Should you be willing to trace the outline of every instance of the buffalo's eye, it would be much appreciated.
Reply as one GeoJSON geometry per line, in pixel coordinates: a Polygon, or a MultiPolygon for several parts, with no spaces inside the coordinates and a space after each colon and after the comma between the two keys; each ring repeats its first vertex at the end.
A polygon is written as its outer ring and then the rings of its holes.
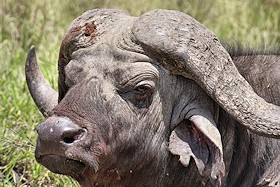
{"type": "Polygon", "coordinates": [[[126,87],[121,87],[118,91],[121,97],[129,103],[139,108],[146,108],[150,105],[152,100],[152,96],[155,90],[155,82],[151,80],[145,80],[147,81],[142,81],[135,84],[135,83],[131,81],[130,84],[126,84],[126,87]]]}
{"type": "Polygon", "coordinates": [[[137,87],[133,90],[134,94],[136,100],[144,100],[152,95],[152,94],[154,90],[154,86],[150,84],[146,84],[148,83],[144,84],[143,84],[136,86],[137,87]]]}

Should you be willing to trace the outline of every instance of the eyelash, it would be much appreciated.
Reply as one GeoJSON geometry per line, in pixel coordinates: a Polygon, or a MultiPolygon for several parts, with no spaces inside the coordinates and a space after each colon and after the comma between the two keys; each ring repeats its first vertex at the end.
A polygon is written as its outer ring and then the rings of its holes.
{"type": "Polygon", "coordinates": [[[139,99],[144,99],[147,95],[147,94],[150,90],[150,88],[146,85],[142,85],[138,86],[133,90],[135,95],[139,97],[139,99]]]}
{"type": "Polygon", "coordinates": [[[138,86],[133,90],[135,97],[135,99],[139,100],[143,100],[150,96],[153,92],[153,86],[152,86],[148,84],[143,84],[138,86]]]}

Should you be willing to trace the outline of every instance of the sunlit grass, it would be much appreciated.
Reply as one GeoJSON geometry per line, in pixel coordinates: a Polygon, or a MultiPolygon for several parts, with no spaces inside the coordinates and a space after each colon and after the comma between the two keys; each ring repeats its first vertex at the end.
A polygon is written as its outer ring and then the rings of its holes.
{"type": "Polygon", "coordinates": [[[0,184],[7,186],[73,186],[77,185],[71,178],[53,174],[35,162],[34,151],[36,139],[36,127],[43,118],[32,101],[27,89],[24,72],[24,66],[27,50],[31,45],[35,45],[39,62],[45,76],[52,85],[57,89],[57,62],[60,43],[66,29],[72,20],[83,12],[89,9],[103,7],[125,9],[132,15],[137,16],[149,10],[159,8],[180,10],[191,15],[208,27],[224,41],[242,43],[251,47],[264,46],[279,46],[280,42],[280,3],[276,0],[207,0],[191,0],[187,1],[181,0],[172,1],[168,0],[113,0],[115,1],[103,0],[88,1],[82,0],[66,0],[62,1],[50,0],[46,1],[26,0],[19,1],[15,0],[0,0],[0,83],[1,87],[0,92],[0,134],[1,138],[0,145],[0,184]]]}

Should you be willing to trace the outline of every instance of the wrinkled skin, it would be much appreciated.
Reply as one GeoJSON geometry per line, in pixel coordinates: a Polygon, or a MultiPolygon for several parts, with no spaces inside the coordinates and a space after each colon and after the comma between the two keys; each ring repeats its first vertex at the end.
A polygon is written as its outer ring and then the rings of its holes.
{"type": "MultiPolygon", "coordinates": [[[[252,121],[243,121],[252,116],[235,116],[234,110],[226,108],[231,107],[231,103],[223,103],[223,99],[228,97],[226,87],[216,87],[214,93],[210,84],[218,78],[218,84],[222,76],[207,74],[209,78],[198,78],[196,72],[191,72],[188,68],[185,73],[181,71],[180,59],[175,55],[171,43],[162,44],[161,40],[153,42],[153,48],[148,51],[149,42],[142,40],[150,34],[141,35],[140,25],[145,22],[145,17],[135,25],[133,39],[124,37],[131,32],[126,26],[130,26],[137,18],[125,17],[122,13],[114,12],[110,18],[111,23],[94,21],[82,27],[83,19],[90,19],[95,16],[86,13],[79,19],[73,22],[66,34],[61,47],[59,63],[59,103],[50,104],[45,107],[42,113],[46,115],[46,120],[39,125],[37,145],[35,154],[37,161],[54,172],[72,176],[83,186],[241,186],[277,186],[279,182],[280,141],[269,137],[279,137],[272,132],[265,137],[259,135],[264,135],[265,131],[246,126],[252,121]],[[107,29],[102,34],[98,34],[98,27],[107,29]],[[170,65],[165,61],[171,60],[170,65]],[[210,82],[205,85],[203,81],[210,82]],[[157,56],[162,51],[162,56],[157,56]]],[[[230,54],[240,72],[252,86],[254,91],[248,89],[244,94],[244,102],[251,92],[255,92],[269,102],[279,106],[280,101],[278,72],[279,68],[279,56],[268,55],[264,58],[255,55],[252,63],[266,62],[255,66],[250,64],[252,56],[230,54]],[[260,73],[264,68],[270,71],[260,73]],[[264,67],[258,69],[259,65],[264,67]]],[[[217,44],[209,54],[220,54],[219,59],[231,60],[224,51],[219,52],[216,48],[223,48],[217,44]]],[[[237,93],[240,85],[246,85],[241,77],[234,85],[237,93]]],[[[201,48],[198,44],[188,52],[189,56],[203,53],[190,51],[201,48]]],[[[278,112],[277,107],[273,106],[271,110],[278,112]]],[[[243,100],[238,97],[233,96],[238,102],[243,100]]],[[[214,39],[211,45],[215,45],[218,40],[214,39]]],[[[259,123],[263,123],[261,118],[256,118],[259,123]]],[[[255,107],[250,111],[244,113],[253,113],[255,107]]],[[[268,117],[271,109],[267,108],[268,117]]],[[[202,55],[199,60],[205,59],[202,55]]],[[[161,32],[156,32],[161,37],[161,32]]],[[[44,100],[42,95],[39,100],[44,100]]],[[[100,16],[104,16],[102,10],[100,16]]],[[[258,98],[252,94],[252,98],[258,98]]],[[[245,110],[241,107],[240,112],[245,110]]]]}

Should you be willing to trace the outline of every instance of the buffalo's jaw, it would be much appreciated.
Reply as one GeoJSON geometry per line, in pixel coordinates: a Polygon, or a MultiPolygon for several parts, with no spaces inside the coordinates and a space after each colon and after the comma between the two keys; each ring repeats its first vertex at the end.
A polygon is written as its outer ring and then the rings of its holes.
{"type": "Polygon", "coordinates": [[[55,173],[72,176],[72,177],[76,178],[76,176],[78,176],[82,173],[86,166],[85,164],[79,161],[73,160],[74,159],[69,159],[65,157],[56,155],[43,155],[45,156],[36,157],[36,159],[39,163],[47,168],[51,171],[55,173]]]}
{"type": "Polygon", "coordinates": [[[89,166],[87,164],[80,161],[75,160],[67,158],[62,156],[54,155],[45,155],[45,156],[38,158],[36,158],[39,163],[47,168],[51,171],[58,174],[67,175],[72,177],[81,185],[79,186],[86,187],[97,186],[98,183],[94,180],[93,176],[95,175],[95,170],[89,166]]]}
{"type": "MultiPolygon", "coordinates": [[[[46,153],[42,154],[37,146],[35,152],[35,157],[38,163],[39,163],[44,166],[51,171],[58,174],[67,175],[72,177],[80,183],[83,184],[91,184],[96,183],[94,179],[93,178],[94,175],[99,172],[98,165],[97,163],[98,157],[94,158],[91,156],[86,156],[83,151],[75,151],[75,154],[66,151],[64,154],[59,153],[59,154],[52,153],[50,154],[46,153]]],[[[84,186],[89,186],[87,185],[81,185],[84,186]]]]}
{"type": "MultiPolygon", "coordinates": [[[[67,175],[72,177],[76,180],[78,181],[81,186],[94,186],[96,185],[98,180],[97,181],[94,177],[99,171],[97,168],[97,166],[93,164],[93,161],[90,161],[90,163],[86,160],[82,160],[81,158],[82,156],[73,157],[69,157],[69,155],[58,155],[54,154],[40,155],[38,149],[36,149],[35,154],[35,155],[37,162],[44,166],[51,171],[58,174],[67,175]]],[[[98,159],[93,159],[96,160],[98,159]]]]}

